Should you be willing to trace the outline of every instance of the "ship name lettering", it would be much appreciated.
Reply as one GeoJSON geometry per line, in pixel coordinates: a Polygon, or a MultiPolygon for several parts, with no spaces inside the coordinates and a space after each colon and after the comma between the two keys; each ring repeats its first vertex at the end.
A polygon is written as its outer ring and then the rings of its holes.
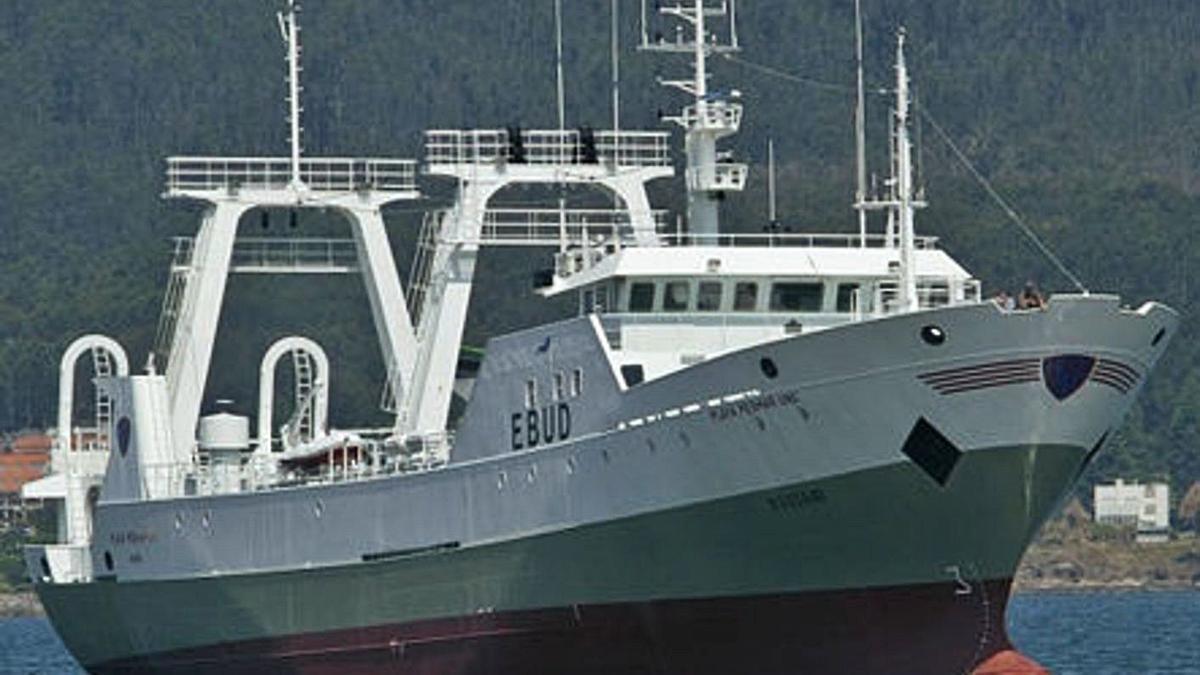
{"type": "Polygon", "coordinates": [[[564,402],[559,404],[510,414],[511,449],[515,451],[535,447],[540,444],[566,440],[571,434],[571,411],[569,405],[564,402]]]}
{"type": "Polygon", "coordinates": [[[709,409],[710,420],[719,421],[725,421],[739,417],[753,415],[783,406],[799,406],[799,395],[798,390],[792,389],[780,392],[770,393],[720,405],[709,409]]]}

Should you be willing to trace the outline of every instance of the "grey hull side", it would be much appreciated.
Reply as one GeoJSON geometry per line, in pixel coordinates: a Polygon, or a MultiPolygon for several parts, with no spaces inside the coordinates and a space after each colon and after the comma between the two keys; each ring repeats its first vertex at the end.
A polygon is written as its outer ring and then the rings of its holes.
{"type": "Polygon", "coordinates": [[[164,581],[113,581],[37,586],[44,605],[68,648],[85,666],[223,644],[511,611],[655,601],[737,597],[945,583],[974,590],[947,602],[980,603],[981,581],[1010,579],[1028,542],[1077,477],[1089,449],[1064,444],[980,449],[964,454],[943,486],[909,461],[574,529],[536,533],[486,544],[405,552],[356,564],[263,573],[219,575],[164,581]]]}

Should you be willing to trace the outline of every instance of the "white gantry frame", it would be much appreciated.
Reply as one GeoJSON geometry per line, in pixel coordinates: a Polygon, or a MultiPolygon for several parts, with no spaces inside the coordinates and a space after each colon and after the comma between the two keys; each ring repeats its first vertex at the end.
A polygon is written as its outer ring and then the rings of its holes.
{"type": "MultiPolygon", "coordinates": [[[[629,237],[641,245],[655,245],[658,240],[655,214],[651,209],[645,186],[651,180],[674,175],[665,132],[558,130],[434,130],[426,132],[427,174],[450,177],[458,180],[458,198],[436,232],[432,261],[428,269],[416,337],[419,352],[409,388],[397,400],[402,402],[397,412],[396,429],[397,436],[441,434],[445,431],[479,246],[491,243],[486,235],[489,200],[503,188],[513,184],[590,185],[606,189],[619,197],[628,215],[629,237]]],[[[568,246],[565,211],[561,214],[562,246],[568,246]]]]}
{"type": "MultiPolygon", "coordinates": [[[[415,161],[394,161],[391,177],[384,183],[371,184],[366,167],[385,160],[352,160],[359,167],[346,176],[346,185],[359,184],[357,189],[343,190],[341,183],[312,188],[314,181],[304,181],[308,187],[299,191],[281,182],[271,167],[276,160],[177,157],[168,159],[168,197],[198,200],[208,204],[194,247],[177,308],[166,373],[171,410],[172,436],[181,451],[190,452],[205,388],[239,222],[245,213],[254,208],[331,210],[341,214],[351,226],[358,258],[386,366],[403,388],[410,384],[417,347],[415,337],[381,211],[386,203],[420,198],[415,185],[415,161]],[[179,178],[183,165],[196,175],[208,175],[204,180],[184,181],[179,178]],[[207,163],[209,171],[200,170],[207,163]]],[[[325,167],[324,160],[301,159],[301,175],[325,167]]]]}

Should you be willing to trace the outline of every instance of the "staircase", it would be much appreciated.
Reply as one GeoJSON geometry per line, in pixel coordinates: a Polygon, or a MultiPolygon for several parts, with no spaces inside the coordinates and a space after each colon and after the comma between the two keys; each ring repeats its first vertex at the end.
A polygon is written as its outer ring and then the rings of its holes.
{"type": "MultiPolygon", "coordinates": [[[[407,286],[407,299],[408,309],[414,325],[418,327],[415,341],[419,346],[422,342],[424,319],[427,312],[425,307],[431,281],[431,272],[439,235],[448,212],[444,211],[432,211],[424,214],[421,228],[407,286]]],[[[393,414],[400,412],[401,375],[396,369],[396,364],[388,363],[387,376],[381,395],[380,407],[383,411],[393,414]]]]}
{"type": "Polygon", "coordinates": [[[156,369],[164,373],[170,358],[176,329],[178,325],[189,274],[194,242],[189,239],[177,239],[170,269],[170,276],[160,313],[153,351],[156,369]]]}

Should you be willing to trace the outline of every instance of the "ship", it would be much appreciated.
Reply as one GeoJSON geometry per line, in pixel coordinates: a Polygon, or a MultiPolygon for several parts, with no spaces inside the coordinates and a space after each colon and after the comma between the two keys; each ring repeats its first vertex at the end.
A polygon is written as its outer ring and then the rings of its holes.
{"type": "Polygon", "coordinates": [[[277,18],[288,52],[291,156],[273,157],[168,157],[165,197],[204,206],[197,236],[177,240],[154,353],[136,374],[119,342],[100,334],[81,337],[64,353],[53,472],[25,492],[59,505],[59,542],[26,548],[27,568],[51,622],[78,663],[92,673],[808,673],[967,673],[1040,671],[1007,638],[1004,612],[1021,554],[1118,427],[1178,327],[1177,312],[1155,301],[1131,308],[1112,295],[1073,291],[1014,308],[984,297],[981,283],[913,222],[924,197],[914,183],[912,123],[904,34],[897,34],[888,180],[879,196],[857,191],[858,233],[724,232],[718,224],[722,199],[744,190],[750,170],[717,145],[740,129],[744,110],[738,91],[711,88],[707,60],[739,49],[734,1],[688,0],[654,9],[680,28],[669,38],[643,33],[643,49],[684,57],[692,76],[669,82],[689,99],[669,120],[683,131],[687,214],[676,222],[649,202],[647,184],[678,176],[667,130],[568,128],[437,129],[424,133],[425,160],[307,157],[301,150],[298,8],[293,0],[277,18]],[[386,372],[378,374],[394,424],[384,429],[338,429],[327,418],[333,378],[323,347],[303,334],[281,338],[263,356],[257,424],[205,395],[226,284],[231,273],[359,274],[365,283],[386,372]],[[577,298],[574,316],[491,338],[475,367],[463,368],[463,331],[480,250],[503,246],[547,249],[549,267],[532,275],[536,296],[577,298]],[[421,180],[452,180],[454,204],[424,216],[408,283],[401,281],[380,209],[421,198],[421,180]],[[354,235],[349,240],[247,239],[237,232],[241,220],[307,210],[339,214],[354,235]],[[512,208],[492,205],[496,193],[515,185],[594,190],[613,208],[512,208]],[[94,430],[73,432],[75,361],[90,354],[95,372],[94,430]],[[292,364],[291,415],[276,430],[275,368],[292,364]],[[450,420],[455,393],[468,400],[460,418],[450,420]]]}

